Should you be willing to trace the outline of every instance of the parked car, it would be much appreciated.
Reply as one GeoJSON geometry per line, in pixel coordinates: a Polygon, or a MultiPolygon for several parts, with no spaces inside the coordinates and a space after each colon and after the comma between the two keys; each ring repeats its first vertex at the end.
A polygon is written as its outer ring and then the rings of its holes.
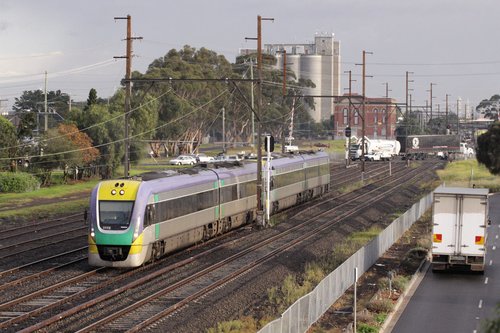
{"type": "Polygon", "coordinates": [[[197,162],[205,163],[209,162],[213,162],[214,160],[215,159],[211,156],[207,156],[207,155],[203,153],[198,153],[200,154],[191,154],[190,156],[194,157],[197,162]]]}
{"type": "Polygon", "coordinates": [[[237,155],[220,155],[216,157],[215,161],[220,161],[218,162],[225,161],[241,161],[242,159],[237,155]]]}
{"type": "Polygon", "coordinates": [[[170,160],[169,164],[172,165],[193,165],[197,163],[196,159],[194,157],[187,155],[181,155],[171,160],[170,160]]]}

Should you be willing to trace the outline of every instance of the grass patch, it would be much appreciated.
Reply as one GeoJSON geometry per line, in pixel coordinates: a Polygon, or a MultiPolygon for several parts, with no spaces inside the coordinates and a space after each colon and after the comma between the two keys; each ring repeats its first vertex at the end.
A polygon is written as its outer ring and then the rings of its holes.
{"type": "Polygon", "coordinates": [[[281,287],[273,287],[268,290],[268,300],[272,308],[277,312],[282,313],[298,299],[303,296],[312,291],[316,286],[325,276],[325,271],[321,264],[314,262],[306,264],[304,273],[298,277],[291,275],[286,276],[281,287]]]}
{"type": "Polygon", "coordinates": [[[357,326],[357,333],[375,333],[379,332],[379,328],[365,323],[359,323],[357,326]]]}
{"type": "Polygon", "coordinates": [[[22,209],[16,208],[10,210],[0,211],[0,218],[12,218],[29,217],[33,219],[46,217],[57,214],[62,214],[78,212],[83,212],[85,208],[89,207],[89,198],[84,198],[86,199],[82,199],[67,201],[57,201],[59,202],[44,205],[40,205],[29,207],[23,207],[22,209]]]}
{"type": "Polygon", "coordinates": [[[372,299],[367,305],[367,309],[372,312],[377,313],[389,313],[393,310],[394,305],[390,299],[372,299]]]}
{"type": "Polygon", "coordinates": [[[210,328],[207,331],[207,333],[252,333],[257,331],[257,327],[258,323],[254,319],[250,317],[245,317],[240,320],[235,320],[218,323],[216,327],[210,328]]]}
{"type": "Polygon", "coordinates": [[[59,185],[53,186],[46,188],[42,188],[39,190],[27,193],[5,193],[0,196],[0,207],[10,202],[16,202],[22,201],[27,202],[38,199],[46,199],[62,197],[66,196],[70,196],[73,194],[84,192],[90,192],[91,190],[98,182],[97,180],[92,180],[94,181],[81,182],[69,185],[59,185]]]}
{"type": "Polygon", "coordinates": [[[491,192],[496,192],[500,191],[500,176],[496,176],[491,174],[484,165],[479,164],[474,158],[469,160],[457,161],[447,164],[445,169],[437,171],[439,177],[447,186],[466,187],[471,187],[474,183],[477,187],[484,188],[489,188],[491,192]]]}
{"type": "Polygon", "coordinates": [[[21,218],[25,217],[34,218],[38,218],[45,217],[57,214],[63,214],[83,211],[89,204],[90,193],[92,189],[98,182],[98,180],[90,180],[92,181],[81,182],[65,185],[57,185],[27,193],[7,193],[0,195],[0,218],[21,218]],[[45,200],[40,203],[37,205],[37,200],[45,200]],[[54,199],[53,202],[44,201],[54,199]],[[67,201],[61,198],[69,198],[67,201]],[[76,198],[71,199],[72,195],[76,198]]]}

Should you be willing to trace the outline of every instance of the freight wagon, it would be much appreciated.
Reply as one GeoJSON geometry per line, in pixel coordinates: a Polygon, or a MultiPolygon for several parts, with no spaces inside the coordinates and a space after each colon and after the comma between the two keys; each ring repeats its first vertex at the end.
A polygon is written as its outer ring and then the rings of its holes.
{"type": "Polygon", "coordinates": [[[460,153],[460,135],[409,135],[407,136],[398,136],[397,139],[401,144],[401,148],[400,152],[405,159],[424,159],[430,154],[435,154],[442,152],[447,154],[454,153],[460,153]]]}

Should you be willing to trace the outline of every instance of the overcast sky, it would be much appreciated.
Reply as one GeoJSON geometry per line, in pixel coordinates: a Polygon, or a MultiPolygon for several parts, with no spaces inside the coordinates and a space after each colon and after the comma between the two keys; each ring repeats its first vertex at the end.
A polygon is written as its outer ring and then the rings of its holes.
{"type": "MultiPolygon", "coordinates": [[[[197,48],[205,47],[225,56],[230,62],[234,62],[239,48],[256,48],[256,41],[245,41],[245,37],[256,37],[257,15],[275,18],[274,23],[263,21],[263,43],[304,43],[313,41],[315,33],[333,33],[336,39],[341,41],[342,71],[352,70],[354,75],[353,91],[361,92],[361,67],[354,65],[362,61],[362,49],[374,53],[367,56],[367,75],[374,76],[367,79],[366,94],[371,97],[385,97],[385,82],[389,82],[390,96],[405,102],[405,72],[410,71],[413,105],[424,105],[429,96],[430,82],[435,83],[433,104],[444,108],[446,94],[449,94],[450,108],[455,108],[458,97],[473,107],[482,100],[500,92],[500,0],[244,0],[185,0],[179,1],[157,0],[89,0],[83,1],[49,0],[40,1],[0,0],[0,99],[9,99],[1,104],[4,110],[25,90],[44,89],[44,72],[48,71],[48,90],[59,90],[71,94],[73,101],[86,100],[90,88],[96,88],[99,97],[107,97],[113,94],[125,72],[124,60],[113,60],[113,56],[125,55],[126,21],[115,21],[113,17],[131,15],[133,35],[143,37],[142,41],[134,41],[133,69],[143,72],[153,60],[164,55],[172,48],[179,49],[185,44],[197,48]]],[[[347,75],[342,75],[342,87],[348,87],[347,75]]]]}

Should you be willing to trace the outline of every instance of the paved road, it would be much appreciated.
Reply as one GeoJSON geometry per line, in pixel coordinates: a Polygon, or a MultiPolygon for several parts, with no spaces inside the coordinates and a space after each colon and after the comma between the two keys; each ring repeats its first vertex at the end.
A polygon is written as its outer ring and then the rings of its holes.
{"type": "Polygon", "coordinates": [[[490,197],[490,208],[489,212],[492,223],[488,231],[486,270],[484,275],[464,273],[434,273],[429,269],[421,283],[393,329],[392,333],[446,333],[451,332],[462,333],[469,333],[480,332],[481,321],[491,316],[495,307],[500,301],[500,194],[490,197]]]}

